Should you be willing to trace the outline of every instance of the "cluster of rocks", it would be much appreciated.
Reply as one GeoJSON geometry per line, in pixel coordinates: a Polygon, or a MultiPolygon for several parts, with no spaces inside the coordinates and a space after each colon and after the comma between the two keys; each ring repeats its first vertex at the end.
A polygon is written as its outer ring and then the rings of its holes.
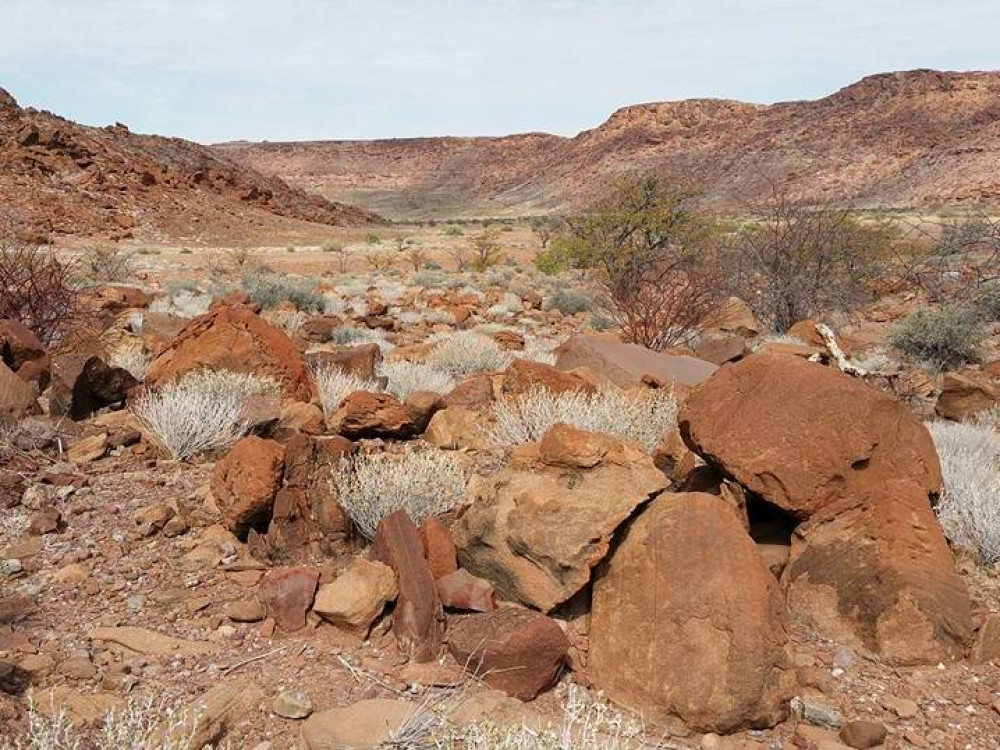
{"type": "MultiPolygon", "coordinates": [[[[150,313],[134,336],[158,352],[141,385],[127,371],[109,366],[99,338],[49,354],[23,325],[0,321],[0,403],[9,415],[28,418],[44,403],[51,416],[66,414],[80,425],[68,447],[68,460],[79,467],[124,450],[152,461],[155,438],[122,407],[136,394],[206,367],[265,375],[280,385],[279,397],[251,404],[253,430],[213,464],[201,509],[167,503],[145,506],[132,518],[140,538],[177,537],[199,529],[211,561],[230,574],[251,573],[255,594],[225,604],[229,622],[253,623],[274,638],[329,626],[358,642],[391,634],[401,657],[417,665],[447,659],[507,696],[529,702],[552,688],[566,673],[657,727],[720,734],[774,726],[790,716],[840,729],[837,742],[860,749],[884,742],[884,725],[819,718],[816,692],[790,647],[795,626],[899,668],[1000,655],[1000,626],[977,617],[932,507],[943,485],[937,455],[925,426],[892,396],[821,362],[835,359],[809,324],[799,330],[805,343],[748,348],[753,333],[743,315],[695,352],[657,353],[601,336],[575,336],[559,348],[555,367],[519,358],[503,371],[471,376],[449,393],[415,392],[402,401],[388,394],[358,390],[324,415],[309,370],[309,356],[370,381],[383,354],[375,343],[311,353],[261,317],[247,300],[236,295],[181,328],[150,313]],[[370,546],[357,537],[331,476],[344,457],[418,439],[491,467],[472,476],[464,503],[456,512],[416,524],[403,509],[382,519],[370,546]],[[677,429],[652,453],[621,439],[557,423],[541,439],[497,456],[486,440],[482,425],[493,402],[536,388],[591,393],[602,387],[671,389],[682,400],[677,429]]],[[[51,504],[32,514],[33,535],[56,534],[65,523],[51,504]]],[[[329,711],[308,718],[302,737],[315,750],[328,741],[329,711]]],[[[97,642],[152,637],[122,627],[90,633],[97,642]]],[[[0,661],[0,681],[10,693],[23,688],[20,672],[0,661]]],[[[280,716],[306,718],[303,701],[287,695],[280,716]]],[[[136,300],[107,303],[116,316],[136,300]]],[[[139,652],[162,647],[146,641],[139,652]]],[[[415,346],[401,355],[420,357],[415,346]]]]}

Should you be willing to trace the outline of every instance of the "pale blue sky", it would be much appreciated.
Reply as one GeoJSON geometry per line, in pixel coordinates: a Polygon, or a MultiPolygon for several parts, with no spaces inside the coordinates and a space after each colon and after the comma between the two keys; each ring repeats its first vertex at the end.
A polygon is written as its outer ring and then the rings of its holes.
{"type": "Polygon", "coordinates": [[[492,134],[537,131],[571,134],[596,126],[622,104],[701,96],[768,102],[821,97],[869,73],[924,67],[955,70],[1000,69],[1000,3],[996,0],[745,0],[693,0],[684,3],[647,0],[235,0],[0,0],[0,84],[26,105],[38,106],[89,124],[127,123],[135,131],[177,135],[205,142],[242,138],[274,140],[492,134]]]}

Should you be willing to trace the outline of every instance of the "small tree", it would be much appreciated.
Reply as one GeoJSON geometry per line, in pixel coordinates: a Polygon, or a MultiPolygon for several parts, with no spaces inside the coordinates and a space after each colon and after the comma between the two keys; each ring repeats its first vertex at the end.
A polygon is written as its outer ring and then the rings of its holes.
{"type": "Polygon", "coordinates": [[[342,274],[347,272],[349,264],[349,253],[347,249],[343,244],[333,241],[325,242],[322,248],[322,252],[334,254],[337,260],[338,271],[342,274]]]}
{"type": "Polygon", "coordinates": [[[488,227],[471,239],[472,261],[472,267],[477,271],[483,271],[496,265],[501,261],[500,231],[494,227],[488,227]]]}
{"type": "Polygon", "coordinates": [[[888,225],[861,225],[849,210],[807,206],[793,200],[773,184],[768,199],[750,206],[755,219],[736,232],[726,263],[732,286],[750,305],[759,318],[780,332],[786,331],[796,322],[835,310],[846,310],[868,298],[873,283],[881,277],[894,238],[888,225]]]}
{"type": "Polygon", "coordinates": [[[551,216],[545,216],[532,218],[530,225],[533,232],[539,240],[542,250],[547,249],[548,245],[552,238],[556,236],[562,228],[563,221],[560,218],[551,216]]]}
{"type": "Polygon", "coordinates": [[[129,280],[133,277],[135,270],[135,263],[133,255],[119,246],[109,245],[95,246],[83,254],[83,264],[85,271],[90,278],[97,281],[112,282],[124,282],[129,280]]]}
{"type": "Polygon", "coordinates": [[[550,248],[540,254],[536,263],[543,271],[554,272],[568,268],[581,268],[592,276],[604,290],[612,316],[629,341],[658,350],[690,341],[725,296],[715,260],[715,225],[713,219],[698,207],[696,190],[672,183],[653,173],[623,178],[589,214],[568,219],[566,231],[551,242],[550,248]]]}
{"type": "Polygon", "coordinates": [[[907,253],[897,253],[904,279],[922,290],[930,302],[940,302],[977,295],[985,288],[995,286],[1000,279],[1000,222],[986,215],[973,215],[939,225],[924,223],[912,225],[909,232],[915,240],[905,246],[907,253]]]}
{"type": "Polygon", "coordinates": [[[19,320],[30,329],[47,345],[57,343],[63,335],[78,324],[82,313],[77,278],[79,269],[76,261],[58,256],[52,250],[20,241],[14,223],[10,222],[0,229],[0,318],[19,320]]]}
{"type": "Polygon", "coordinates": [[[407,260],[415,272],[421,270],[428,259],[428,252],[420,245],[414,244],[407,249],[406,254],[407,260]]]}

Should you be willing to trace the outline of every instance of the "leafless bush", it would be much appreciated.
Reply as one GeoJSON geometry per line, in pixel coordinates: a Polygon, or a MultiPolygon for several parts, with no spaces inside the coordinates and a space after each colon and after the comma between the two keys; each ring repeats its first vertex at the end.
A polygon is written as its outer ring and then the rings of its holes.
{"type": "Polygon", "coordinates": [[[768,199],[748,206],[755,219],[736,233],[724,264],[732,290],[746,300],[758,317],[776,331],[783,332],[799,321],[837,310],[848,310],[869,297],[873,284],[882,277],[893,241],[892,232],[886,225],[863,225],[850,210],[808,206],[793,200],[773,183],[768,199]]]}
{"type": "Polygon", "coordinates": [[[135,259],[132,253],[119,246],[109,245],[94,247],[85,252],[82,257],[83,267],[88,277],[94,280],[108,282],[126,282],[133,278],[135,271],[135,259]]]}
{"type": "Polygon", "coordinates": [[[20,242],[12,231],[0,237],[0,317],[18,320],[32,330],[47,346],[58,342],[63,335],[81,322],[83,316],[77,278],[79,269],[75,260],[58,257],[53,250],[20,242]]]}

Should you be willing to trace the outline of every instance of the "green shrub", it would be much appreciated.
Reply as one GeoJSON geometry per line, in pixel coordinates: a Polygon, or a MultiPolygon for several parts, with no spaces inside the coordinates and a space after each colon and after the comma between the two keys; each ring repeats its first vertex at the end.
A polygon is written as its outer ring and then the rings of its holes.
{"type": "Polygon", "coordinates": [[[446,236],[462,236],[463,232],[461,228],[454,225],[450,225],[445,227],[442,233],[446,236]]]}
{"type": "Polygon", "coordinates": [[[595,300],[587,293],[581,290],[565,287],[556,289],[546,300],[548,308],[557,310],[565,315],[569,315],[593,311],[597,306],[595,300]]]}
{"type": "Polygon", "coordinates": [[[381,243],[381,239],[379,235],[375,233],[368,233],[365,238],[366,243],[370,245],[377,245],[381,243]]]}
{"type": "Polygon", "coordinates": [[[315,284],[305,280],[295,280],[280,276],[262,273],[254,273],[244,277],[243,287],[253,300],[266,309],[272,309],[285,302],[289,302],[298,310],[305,312],[322,312],[325,298],[315,289],[315,284]]]}
{"type": "Polygon", "coordinates": [[[982,346],[986,335],[978,311],[961,305],[946,305],[933,309],[919,309],[895,325],[889,336],[890,343],[908,355],[927,363],[940,370],[954,369],[969,361],[976,361],[980,358],[982,346]]]}

